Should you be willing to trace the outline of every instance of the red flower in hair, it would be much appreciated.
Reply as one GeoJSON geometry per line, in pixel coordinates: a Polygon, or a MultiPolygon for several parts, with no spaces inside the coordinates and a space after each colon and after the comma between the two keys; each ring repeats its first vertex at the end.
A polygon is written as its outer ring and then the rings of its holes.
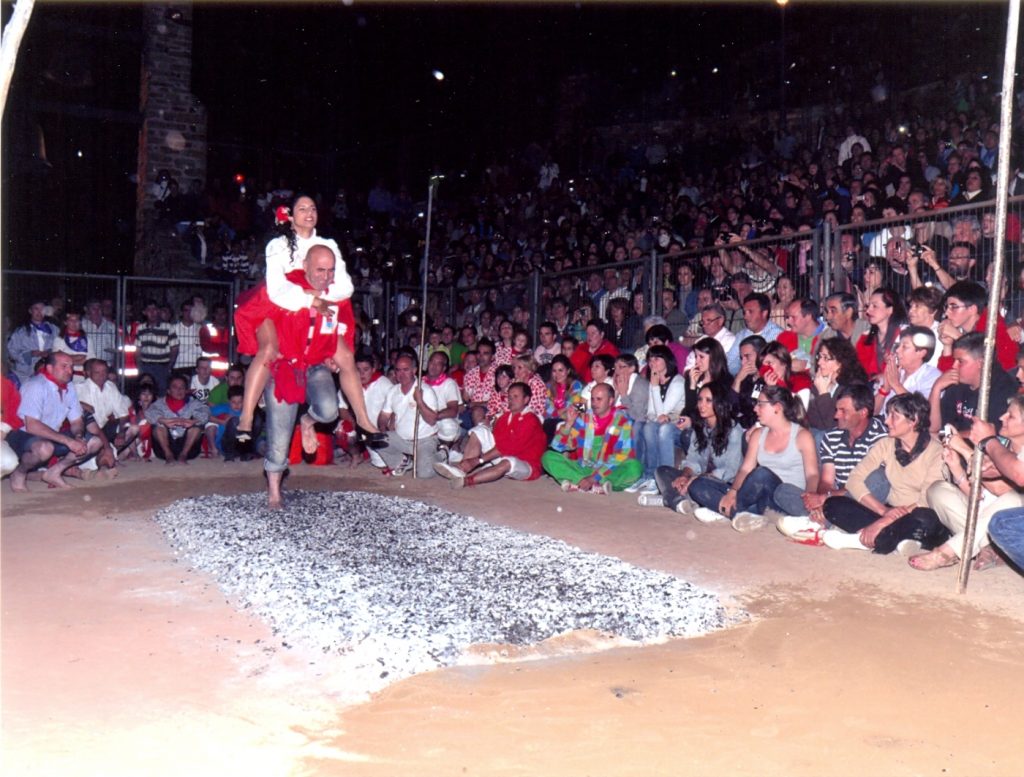
{"type": "Polygon", "coordinates": [[[275,220],[277,224],[283,224],[288,222],[290,217],[289,207],[285,206],[277,206],[275,213],[275,220]]]}

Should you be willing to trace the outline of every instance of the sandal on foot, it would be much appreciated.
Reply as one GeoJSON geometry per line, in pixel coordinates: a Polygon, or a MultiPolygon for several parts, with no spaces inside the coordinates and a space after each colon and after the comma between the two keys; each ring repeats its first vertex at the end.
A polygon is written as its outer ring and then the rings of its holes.
{"type": "Polygon", "coordinates": [[[908,559],[908,564],[915,569],[922,571],[931,571],[956,565],[959,560],[955,554],[951,553],[946,553],[937,548],[931,551],[913,556],[908,559]]]}
{"type": "Polygon", "coordinates": [[[989,545],[981,549],[974,559],[972,566],[972,571],[984,571],[1004,563],[1002,557],[989,545]]]}

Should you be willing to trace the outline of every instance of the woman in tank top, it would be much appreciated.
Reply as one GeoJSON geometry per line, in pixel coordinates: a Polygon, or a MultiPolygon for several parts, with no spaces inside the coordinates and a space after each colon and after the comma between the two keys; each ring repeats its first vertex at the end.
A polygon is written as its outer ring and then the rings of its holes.
{"type": "Polygon", "coordinates": [[[787,389],[781,386],[765,386],[754,406],[760,425],[752,430],[743,462],[731,485],[712,482],[690,484],[689,497],[700,506],[695,511],[695,516],[703,522],[730,520],[737,531],[748,532],[759,528],[765,524],[764,512],[769,508],[781,512],[774,498],[776,489],[785,483],[804,491],[816,491],[819,477],[817,454],[813,436],[805,427],[802,403],[787,389]]]}

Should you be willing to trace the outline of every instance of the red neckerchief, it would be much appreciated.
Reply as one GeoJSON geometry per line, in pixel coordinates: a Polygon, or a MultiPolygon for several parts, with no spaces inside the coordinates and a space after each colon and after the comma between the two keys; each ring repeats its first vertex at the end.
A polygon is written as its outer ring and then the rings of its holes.
{"type": "Polygon", "coordinates": [[[382,377],[382,373],[378,371],[374,371],[367,383],[362,384],[364,389],[368,388],[369,386],[381,377],[382,377]]]}
{"type": "Polygon", "coordinates": [[[611,422],[615,412],[613,407],[603,418],[594,415],[594,436],[603,436],[611,422]]]}
{"type": "Polygon", "coordinates": [[[61,399],[68,388],[68,383],[59,381],[44,369],[40,372],[46,379],[57,386],[61,399]]]}
{"type": "Polygon", "coordinates": [[[422,379],[425,384],[432,387],[435,387],[440,385],[446,381],[448,377],[444,372],[435,379],[431,379],[429,376],[425,375],[422,379]]]}
{"type": "Polygon", "coordinates": [[[565,407],[567,390],[568,388],[567,384],[559,384],[555,383],[555,395],[553,399],[553,403],[557,409],[561,409],[565,407]]]}
{"type": "Polygon", "coordinates": [[[175,399],[169,396],[165,397],[165,401],[169,409],[176,414],[180,412],[187,404],[187,399],[175,399]]]}

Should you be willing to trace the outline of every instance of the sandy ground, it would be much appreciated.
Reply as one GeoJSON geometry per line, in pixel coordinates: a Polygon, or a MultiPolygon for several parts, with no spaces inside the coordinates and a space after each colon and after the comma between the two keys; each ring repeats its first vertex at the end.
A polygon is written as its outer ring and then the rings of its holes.
{"type": "Polygon", "coordinates": [[[592,652],[599,635],[569,635],[528,653],[529,660],[453,668],[404,680],[359,703],[328,658],[283,646],[264,624],[229,603],[210,580],[176,558],[151,518],[154,510],[183,496],[260,489],[258,465],[196,462],[186,470],[153,463],[127,466],[118,482],[80,484],[71,492],[45,491],[37,482],[29,496],[2,491],[2,698],[4,775],[448,775],[1024,775],[1024,751],[1019,742],[1019,695],[1024,683],[1024,579],[1004,567],[973,575],[967,596],[955,594],[955,569],[916,573],[901,559],[791,545],[770,529],[744,537],[723,526],[701,526],[662,510],[637,508],[629,496],[563,495],[549,482],[450,491],[444,481],[385,480],[368,468],[298,468],[289,488],[360,489],[425,499],[490,521],[552,536],[701,584],[755,616],[748,625],[696,639],[592,652]]]}

